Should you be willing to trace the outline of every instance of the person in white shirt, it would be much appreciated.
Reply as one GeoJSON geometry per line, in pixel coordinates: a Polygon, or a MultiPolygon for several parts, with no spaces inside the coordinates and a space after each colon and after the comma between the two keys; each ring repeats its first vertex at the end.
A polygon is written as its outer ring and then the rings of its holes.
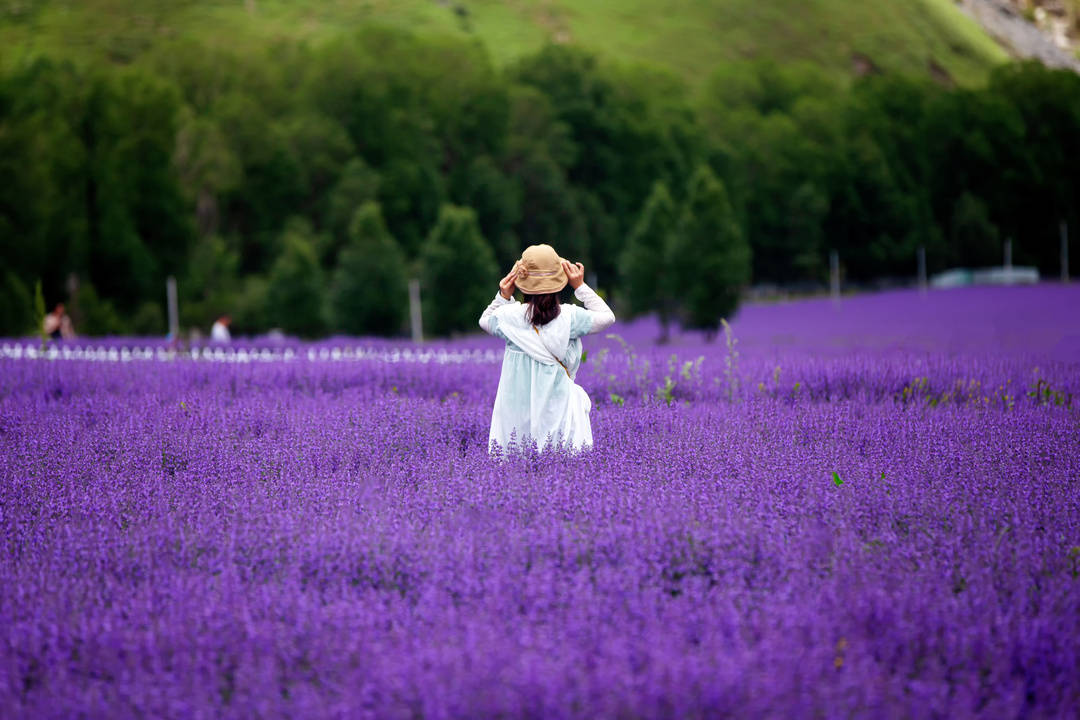
{"type": "Polygon", "coordinates": [[[54,339],[72,339],[76,337],[70,317],[66,313],[64,303],[57,303],[53,311],[45,316],[43,322],[43,329],[46,335],[54,339]]]}
{"type": "Polygon", "coordinates": [[[513,441],[520,445],[534,440],[541,451],[555,445],[583,451],[594,445],[589,416],[592,401],[575,380],[582,358],[582,336],[607,330],[615,321],[615,316],[603,299],[584,283],[584,266],[561,258],[550,245],[536,245],[525,249],[521,258],[499,284],[499,291],[478,321],[483,330],[505,341],[504,359],[489,432],[489,450],[494,454],[508,449],[513,441]],[[568,283],[584,307],[560,303],[558,294],[568,283]],[[525,304],[511,299],[516,286],[526,295],[525,304]]]}
{"type": "Polygon", "coordinates": [[[231,341],[231,337],[229,327],[231,320],[230,315],[223,315],[214,322],[211,331],[211,341],[217,343],[227,343],[231,341]]]}

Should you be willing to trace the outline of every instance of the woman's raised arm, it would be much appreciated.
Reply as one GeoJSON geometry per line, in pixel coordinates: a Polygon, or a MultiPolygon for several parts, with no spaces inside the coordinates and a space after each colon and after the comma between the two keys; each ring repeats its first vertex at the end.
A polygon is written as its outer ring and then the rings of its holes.
{"type": "Polygon", "coordinates": [[[512,303],[513,301],[504,297],[501,293],[497,293],[495,297],[482,314],[479,320],[480,327],[486,332],[495,336],[496,324],[495,312],[504,305],[512,303]]]}
{"type": "Polygon", "coordinates": [[[591,326],[587,332],[592,333],[602,332],[612,326],[616,320],[614,314],[606,303],[597,293],[584,283],[584,266],[580,263],[570,263],[564,260],[563,268],[578,300],[582,302],[591,320],[591,326]]]}
{"type": "Polygon", "coordinates": [[[499,291],[496,296],[483,313],[479,321],[480,326],[484,331],[494,335],[496,330],[494,319],[494,313],[498,308],[511,302],[516,283],[517,271],[516,267],[499,282],[499,291]]]}
{"type": "Polygon", "coordinates": [[[588,332],[591,334],[601,332],[611,327],[616,321],[614,313],[602,298],[591,288],[583,283],[574,290],[576,298],[581,301],[592,320],[592,325],[588,332]]]}

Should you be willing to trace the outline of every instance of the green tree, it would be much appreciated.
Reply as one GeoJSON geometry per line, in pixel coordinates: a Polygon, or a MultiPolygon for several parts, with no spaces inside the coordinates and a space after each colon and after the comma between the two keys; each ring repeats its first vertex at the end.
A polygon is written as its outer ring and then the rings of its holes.
{"type": "Polygon", "coordinates": [[[40,58],[0,70],[0,179],[0,265],[20,278],[40,278],[46,296],[63,296],[67,272],[84,269],[87,259],[87,206],[85,174],[87,156],[80,129],[84,115],[88,84],[85,75],[71,64],[40,58]]]}
{"type": "Polygon", "coordinates": [[[235,190],[240,180],[241,169],[239,160],[229,145],[221,128],[210,118],[193,114],[189,108],[185,108],[177,135],[174,162],[179,179],[189,201],[194,207],[196,231],[201,238],[218,232],[221,220],[221,199],[224,194],[235,190]]]}
{"type": "Polygon", "coordinates": [[[271,268],[266,295],[268,321],[288,333],[308,337],[317,336],[325,330],[323,275],[317,259],[311,226],[305,219],[292,219],[281,236],[282,251],[271,268]]]}
{"type": "Polygon", "coordinates": [[[383,209],[389,226],[410,257],[415,257],[422,242],[424,230],[436,221],[439,208],[444,196],[443,181],[438,171],[430,162],[403,157],[393,159],[381,171],[378,200],[383,209]]]}
{"type": "Polygon", "coordinates": [[[239,238],[240,273],[266,272],[277,256],[277,243],[281,230],[292,215],[304,208],[308,191],[303,162],[287,131],[256,99],[238,90],[218,100],[213,109],[214,120],[226,135],[226,141],[239,161],[242,181],[221,197],[222,233],[239,238]]]}
{"type": "Polygon", "coordinates": [[[216,235],[201,237],[193,246],[187,266],[187,271],[178,284],[181,296],[180,309],[180,322],[183,327],[199,327],[206,331],[221,314],[234,312],[238,277],[237,270],[239,263],[238,255],[224,238],[216,235]]]}
{"type": "Polygon", "coordinates": [[[621,259],[621,274],[626,304],[631,315],[637,315],[656,310],[660,321],[662,330],[661,342],[667,341],[674,298],[673,279],[671,275],[672,245],[678,219],[675,204],[665,183],[658,181],[654,186],[638,220],[629,237],[621,259]]]}
{"type": "Polygon", "coordinates": [[[572,188],[566,177],[566,167],[576,152],[567,125],[556,118],[551,103],[543,93],[531,87],[515,87],[511,93],[510,135],[505,162],[508,176],[515,186],[520,204],[520,212],[513,230],[518,242],[518,247],[499,248],[503,261],[517,259],[522,247],[537,244],[551,244],[566,258],[588,262],[589,241],[585,220],[572,188]]]}
{"type": "Polygon", "coordinates": [[[355,335],[391,335],[400,332],[404,321],[407,295],[406,261],[403,252],[387,229],[378,203],[368,201],[357,210],[349,227],[349,240],[339,257],[330,290],[330,304],[333,329],[355,335]]]}
{"type": "Polygon", "coordinates": [[[480,233],[475,214],[471,209],[445,205],[440,210],[438,221],[426,240],[420,256],[424,319],[424,328],[437,336],[473,328],[481,311],[494,294],[498,280],[498,268],[491,248],[480,233]]]}
{"type": "Polygon", "coordinates": [[[673,275],[680,297],[681,313],[685,327],[705,330],[709,341],[714,337],[722,319],[731,317],[737,308],[740,294],[751,278],[751,251],[733,211],[724,185],[707,166],[700,166],[692,177],[673,246],[673,275]]]}
{"type": "Polygon", "coordinates": [[[984,267],[1002,264],[1003,250],[997,227],[990,220],[987,206],[981,199],[969,193],[964,193],[956,202],[951,220],[950,237],[953,262],[967,266],[984,267]]]}
{"type": "Polygon", "coordinates": [[[320,258],[325,268],[332,268],[336,262],[338,253],[349,240],[349,227],[357,209],[364,204],[375,199],[378,193],[380,175],[372,169],[359,157],[350,160],[344,167],[327,200],[321,225],[326,231],[326,245],[320,249],[320,258]]]}
{"type": "Polygon", "coordinates": [[[995,70],[988,86],[981,94],[991,100],[1005,104],[1011,112],[1004,115],[1011,128],[1020,126],[1022,141],[1012,144],[1014,138],[1007,135],[994,144],[997,168],[985,179],[993,185],[976,193],[988,203],[994,221],[1005,236],[1016,238],[1015,258],[1018,263],[1036,264],[1045,272],[1057,274],[1059,267],[1059,223],[1066,220],[1073,229],[1080,227],[1080,165],[1075,161],[1080,155],[1080,75],[1068,69],[1050,69],[1035,60],[1004,65],[995,70]]]}
{"type": "Polygon", "coordinates": [[[131,68],[93,76],[82,134],[88,154],[86,189],[89,221],[89,278],[102,298],[110,300],[121,313],[132,313],[144,299],[159,297],[166,274],[178,272],[184,267],[194,230],[189,203],[185,198],[173,163],[179,117],[179,93],[171,83],[142,69],[131,68]]]}
{"type": "Polygon", "coordinates": [[[4,270],[0,278],[0,336],[4,337],[21,335],[33,328],[34,318],[34,311],[30,293],[23,282],[11,270],[4,270]]]}
{"type": "MultiPolygon", "coordinates": [[[[541,90],[549,100],[556,119],[567,128],[574,150],[564,167],[567,180],[575,192],[575,205],[583,209],[582,216],[587,226],[590,267],[602,278],[614,278],[624,235],[630,230],[656,179],[672,182],[686,175],[692,165],[690,156],[697,148],[697,130],[683,87],[670,75],[641,68],[624,71],[602,65],[594,55],[579,48],[551,44],[519,62],[510,72],[517,82],[541,90]]],[[[530,212],[526,197],[526,219],[530,212]]]]}
{"type": "Polygon", "coordinates": [[[123,335],[129,333],[131,329],[122,319],[114,304],[111,300],[100,297],[94,285],[89,282],[82,282],[72,303],[72,317],[75,331],[81,334],[90,335],[123,335]]]}
{"type": "Polygon", "coordinates": [[[509,266],[518,258],[521,248],[513,228],[521,219],[521,186],[501,171],[490,156],[478,156],[462,168],[458,180],[451,186],[454,203],[473,208],[476,213],[481,232],[491,243],[500,267],[509,266]]]}

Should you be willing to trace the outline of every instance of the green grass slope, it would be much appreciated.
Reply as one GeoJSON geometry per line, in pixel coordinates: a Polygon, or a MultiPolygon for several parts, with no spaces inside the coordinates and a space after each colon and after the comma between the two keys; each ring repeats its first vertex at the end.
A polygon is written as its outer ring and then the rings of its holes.
{"type": "Polygon", "coordinates": [[[372,22],[429,32],[479,38],[498,62],[509,62],[551,40],[578,44],[623,63],[644,62],[668,67],[695,86],[719,63],[747,58],[813,62],[844,76],[855,72],[856,62],[885,71],[927,73],[965,85],[981,81],[990,67],[1008,57],[952,0],[40,0],[0,0],[0,58],[9,60],[29,48],[130,62],[157,42],[179,37],[238,49],[280,41],[318,41],[372,22]]]}

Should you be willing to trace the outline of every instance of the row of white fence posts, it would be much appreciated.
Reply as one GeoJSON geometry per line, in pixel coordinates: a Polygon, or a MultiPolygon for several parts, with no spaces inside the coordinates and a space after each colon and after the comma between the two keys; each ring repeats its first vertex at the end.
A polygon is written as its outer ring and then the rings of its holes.
{"type": "MultiPolygon", "coordinates": [[[[423,342],[422,316],[420,294],[420,283],[418,279],[411,279],[408,284],[409,314],[410,319],[411,337],[413,342],[419,344],[423,342]]],[[[169,336],[174,340],[179,337],[177,286],[175,277],[170,275],[166,280],[166,290],[168,314],[169,336]]]]}
{"type": "MultiPolygon", "coordinates": [[[[1068,246],[1068,223],[1063,220],[1060,224],[1060,280],[1064,285],[1070,282],[1068,246]]],[[[839,254],[834,248],[830,253],[830,295],[833,301],[838,303],[840,299],[840,273],[839,254]]],[[[921,293],[925,293],[929,287],[928,280],[925,246],[920,246],[916,249],[917,269],[917,285],[921,293]]],[[[1003,244],[1003,265],[1006,271],[1011,270],[1013,266],[1012,239],[1008,237],[1003,244]]]]}

